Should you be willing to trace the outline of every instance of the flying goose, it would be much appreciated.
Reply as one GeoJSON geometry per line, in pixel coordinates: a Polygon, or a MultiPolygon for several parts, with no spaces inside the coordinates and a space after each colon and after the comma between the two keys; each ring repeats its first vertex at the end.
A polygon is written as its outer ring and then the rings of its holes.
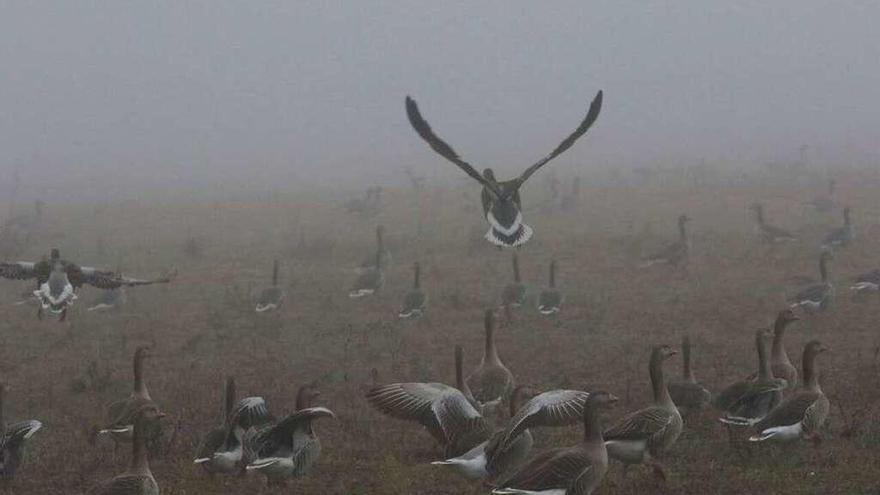
{"type": "Polygon", "coordinates": [[[157,283],[167,283],[171,281],[173,274],[150,280],[128,278],[109,271],[104,271],[89,267],[83,267],[62,259],[58,249],[52,248],[49,259],[36,262],[0,262],[0,277],[19,280],[37,279],[37,289],[32,293],[42,302],[37,316],[42,317],[43,310],[48,310],[50,315],[59,316],[62,321],[66,318],[67,310],[76,298],[75,290],[86,284],[103,289],[111,289],[126,286],[147,285],[157,283]]]}
{"type": "Polygon", "coordinates": [[[827,264],[829,260],[833,259],[832,251],[827,250],[823,250],[819,259],[820,282],[806,287],[795,295],[790,306],[792,309],[800,307],[805,309],[809,312],[819,311],[827,309],[833,298],[834,294],[834,287],[828,279],[828,269],[827,264]]]}
{"type": "MultiPolygon", "coordinates": [[[[391,264],[392,260],[392,256],[384,241],[385,229],[384,225],[377,225],[376,230],[377,250],[380,254],[379,262],[382,269],[387,269],[391,264]]],[[[371,254],[366,256],[365,256],[358,269],[358,273],[362,273],[371,269],[375,266],[376,260],[375,255],[371,254]]]]}
{"type": "Polygon", "coordinates": [[[159,495],[160,491],[150,469],[148,460],[147,443],[150,432],[160,428],[159,420],[165,416],[155,404],[144,404],[133,411],[133,434],[132,461],[127,471],[95,487],[89,491],[89,495],[159,495]]]}
{"type": "MultiPolygon", "coordinates": [[[[144,382],[143,371],[144,360],[149,356],[149,349],[145,346],[140,346],[135,351],[133,360],[134,380],[132,393],[125,399],[113,403],[108,406],[108,424],[98,433],[111,435],[115,442],[124,441],[130,441],[132,437],[134,424],[138,414],[144,406],[155,405],[144,382]]],[[[151,432],[150,435],[158,432],[151,432]]]]}
{"type": "Polygon", "coordinates": [[[825,249],[830,249],[840,247],[844,247],[850,244],[855,238],[855,233],[850,216],[850,208],[846,207],[843,211],[844,221],[844,225],[834,229],[827,234],[823,241],[822,246],[825,249]]]}
{"type": "Polygon", "coordinates": [[[509,397],[514,387],[514,379],[513,375],[500,359],[497,352],[494,336],[495,325],[494,312],[486,309],[484,319],[485,341],[484,352],[479,365],[465,380],[477,401],[485,408],[493,408],[509,397]]]}
{"type": "Polygon", "coordinates": [[[224,400],[224,420],[221,425],[209,431],[203,438],[198,447],[194,463],[202,466],[209,474],[220,473],[232,473],[239,469],[243,454],[242,439],[245,433],[249,428],[261,425],[271,420],[265,401],[262,397],[248,397],[236,402],[236,389],[234,377],[228,377],[226,382],[224,400]]]}
{"type": "Polygon", "coordinates": [[[300,388],[297,399],[297,410],[273,425],[261,429],[248,440],[247,446],[253,457],[245,470],[259,472],[265,476],[270,483],[282,482],[291,478],[303,476],[319,458],[321,451],[321,443],[313,428],[312,422],[318,419],[328,417],[335,418],[335,414],[326,407],[310,407],[313,399],[321,395],[313,385],[307,385],[300,388]]]}
{"type": "Polygon", "coordinates": [[[102,290],[95,304],[87,308],[87,311],[106,311],[119,308],[124,305],[126,300],[125,287],[121,287],[102,290]]]}
{"type": "Polygon", "coordinates": [[[526,293],[526,287],[521,281],[519,262],[517,254],[514,251],[512,258],[512,263],[514,279],[513,282],[508,284],[503,288],[501,296],[502,306],[506,308],[519,307],[525,303],[526,293]]]}
{"type": "Polygon", "coordinates": [[[683,262],[686,262],[689,254],[690,246],[690,242],[687,236],[686,227],[686,223],[692,219],[683,214],[678,217],[677,223],[679,234],[679,239],[661,250],[644,258],[644,263],[640,266],[646,267],[658,264],[667,264],[675,266],[683,262]]]}
{"type": "Polygon", "coordinates": [[[371,405],[381,412],[392,417],[405,420],[416,421],[426,428],[438,443],[444,447],[444,457],[449,458],[456,457],[465,453],[489,437],[489,426],[479,411],[471,403],[461,390],[444,384],[433,383],[396,383],[376,386],[367,391],[366,398],[371,405]]]}
{"type": "Polygon", "coordinates": [[[673,381],[669,382],[668,389],[671,397],[676,406],[682,414],[699,409],[708,404],[711,400],[712,396],[710,391],[696,381],[691,365],[691,341],[689,335],[685,335],[682,340],[683,366],[683,375],[681,380],[673,381]]]}
{"type": "MultiPolygon", "coordinates": [[[[505,435],[506,430],[499,430],[489,439],[479,444],[465,453],[457,457],[430,463],[433,465],[448,466],[467,479],[478,480],[483,479],[494,480],[518,466],[526,459],[532,447],[534,440],[528,429],[521,429],[511,441],[501,444],[501,440],[505,435]]],[[[510,408],[511,417],[515,416],[521,395],[527,392],[524,386],[519,386],[511,393],[510,408]]]]}
{"type": "Polygon", "coordinates": [[[274,310],[279,308],[283,300],[284,293],[278,284],[279,264],[277,259],[273,261],[272,280],[272,285],[262,290],[256,303],[255,312],[260,313],[274,310]]]}
{"type": "Polygon", "coordinates": [[[666,345],[653,347],[649,365],[654,400],[652,405],[627,415],[603,433],[609,456],[627,465],[644,463],[652,466],[656,475],[665,480],[665,471],[657,457],[674,444],[682,431],[683,424],[681,416],[669,394],[662,369],[663,362],[678,352],[666,345]]]}
{"type": "Polygon", "coordinates": [[[776,243],[796,240],[796,237],[786,230],[766,223],[764,215],[763,205],[759,203],[755,203],[750,208],[755,212],[756,230],[760,240],[767,243],[776,243]]]}
{"type": "Polygon", "coordinates": [[[865,273],[856,277],[853,284],[851,285],[850,289],[858,292],[867,291],[876,291],[880,290],[880,269],[875,269],[875,270],[865,273]]]}
{"type": "Polygon", "coordinates": [[[609,453],[606,449],[600,418],[600,410],[607,408],[618,400],[614,395],[603,391],[595,391],[590,393],[583,407],[584,437],[580,443],[571,447],[548,450],[536,456],[519,469],[510,477],[500,482],[492,493],[497,494],[587,495],[592,494],[600,484],[607,470],[609,453]]]}
{"type": "Polygon", "coordinates": [[[40,421],[32,419],[9,424],[6,423],[4,413],[4,402],[7,389],[4,384],[0,384],[0,479],[7,481],[14,479],[16,472],[22,461],[22,453],[28,440],[43,426],[40,421]]]}
{"type": "Polygon", "coordinates": [[[519,192],[520,188],[538,169],[570,148],[590,127],[598,117],[601,109],[603,94],[600,90],[590,105],[588,113],[575,131],[558,145],[551,153],[528,168],[518,178],[501,182],[496,180],[493,169],[485,168],[482,175],[468,163],[462,160],[450,146],[433,133],[431,128],[421,115],[415,101],[407,95],[405,103],[408,119],[417,133],[434,151],[455,164],[484,187],[481,194],[484,215],[491,227],[484,236],[486,240],[499,247],[514,247],[521,246],[531,238],[533,232],[531,227],[523,222],[522,209],[519,192]]]}
{"type": "Polygon", "coordinates": [[[380,244],[374,256],[373,262],[373,266],[359,274],[348,296],[353,299],[360,298],[365,296],[372,295],[383,287],[385,280],[384,269],[382,260],[383,256],[383,249],[380,241],[380,244]]]}
{"type": "Polygon", "coordinates": [[[751,441],[763,441],[767,440],[782,441],[788,441],[803,438],[818,442],[820,438],[819,430],[829,415],[830,404],[819,384],[819,374],[815,363],[817,356],[828,350],[818,341],[814,340],[808,343],[805,347],[803,355],[803,386],[802,390],[791,396],[767,415],[763,420],[755,424],[755,429],[758,433],[750,438],[751,441]]]}
{"type": "Polygon", "coordinates": [[[541,314],[546,315],[554,314],[559,312],[564,301],[564,297],[560,291],[556,288],[555,277],[556,279],[556,261],[552,259],[549,269],[549,282],[548,287],[541,292],[538,299],[538,309],[541,314]]]}
{"type": "Polygon", "coordinates": [[[418,317],[422,316],[426,308],[427,300],[427,296],[420,286],[420,264],[417,262],[413,264],[414,275],[413,288],[405,295],[401,311],[398,314],[399,318],[404,318],[418,317]]]}
{"type": "Polygon", "coordinates": [[[771,334],[765,329],[761,329],[756,332],[755,340],[758,356],[758,374],[755,380],[748,379],[730,385],[721,392],[716,400],[716,404],[723,412],[720,421],[726,424],[741,426],[748,426],[761,420],[781,401],[783,391],[788,384],[784,378],[775,378],[772,371],[768,357],[768,342],[771,334]]]}

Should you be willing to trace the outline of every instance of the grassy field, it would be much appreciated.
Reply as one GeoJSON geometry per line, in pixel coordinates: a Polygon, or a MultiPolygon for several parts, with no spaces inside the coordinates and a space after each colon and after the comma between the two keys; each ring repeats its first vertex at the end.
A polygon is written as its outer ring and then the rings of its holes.
{"type": "MultiPolygon", "coordinates": [[[[462,189],[388,189],[383,210],[375,218],[361,219],[344,212],[342,196],[316,193],[237,201],[154,203],[147,198],[109,205],[47,204],[45,221],[21,259],[37,258],[54,245],[80,264],[122,268],[131,277],[158,274],[175,265],[181,274],[172,285],[131,289],[126,307],[104,315],[84,311],[98,291],[85,287],[67,323],[35,320],[36,307],[11,305],[26,285],[8,280],[0,286],[0,379],[9,385],[6,420],[38,418],[46,425],[31,441],[25,466],[8,492],[20,495],[78,493],[126,468],[130,452],[91,434],[107,404],[128,394],[131,384],[131,355],[137,345],[152,344],[154,356],[146,364],[146,381],[152,395],[169,414],[168,426],[178,429],[168,452],[150,463],[164,495],[250,494],[264,484],[257,477],[210,479],[191,463],[200,434],[221,422],[223,377],[235,375],[241,395],[263,395],[277,414],[292,409],[298,385],[316,380],[323,393],[322,402],[339,416],[316,424],[325,450],[314,470],[282,493],[373,494],[479,494],[488,490],[426,463],[441,455],[419,426],[384,417],[369,408],[362,397],[375,366],[381,381],[453,381],[453,345],[464,345],[467,370],[477,365],[482,351],[482,310],[497,305],[501,287],[511,278],[509,253],[496,250],[481,239],[485,228],[477,209],[477,185],[462,189]],[[383,294],[355,302],[346,297],[355,266],[373,250],[376,224],[385,224],[394,258],[383,294]],[[421,321],[398,321],[396,311],[411,282],[411,262],[420,261],[431,306],[421,321]],[[282,259],[281,282],[288,296],[281,312],[255,315],[252,296],[269,281],[273,256],[282,259]]],[[[696,375],[715,391],[754,369],[753,330],[770,324],[795,288],[787,281],[795,275],[815,275],[821,235],[841,222],[839,211],[823,216],[800,204],[822,188],[820,179],[803,186],[781,175],[765,173],[736,181],[713,180],[698,187],[682,177],[657,178],[640,183],[585,187],[577,212],[556,212],[538,180],[525,187],[526,219],[535,229],[535,238],[519,254],[532,300],[545,283],[550,258],[559,260],[558,282],[568,299],[560,317],[540,317],[532,306],[519,311],[497,331],[498,351],[519,382],[546,389],[562,387],[609,390],[622,398],[606,421],[650,402],[647,361],[652,344],[678,345],[684,332],[693,336],[696,375]],[[683,211],[692,217],[693,256],[687,269],[638,268],[639,255],[675,237],[675,217],[683,211]],[[762,200],[769,222],[796,231],[801,241],[771,248],[756,242],[747,205],[762,200]]],[[[687,419],[684,434],[665,458],[670,480],[658,487],[647,469],[633,469],[625,480],[618,465],[611,467],[601,494],[880,494],[880,332],[880,296],[856,300],[848,292],[849,277],[879,266],[880,174],[855,171],[837,174],[839,199],[852,207],[859,239],[837,255],[830,266],[838,294],[831,311],[798,321],[787,334],[786,348],[797,364],[804,342],[818,338],[833,351],[820,357],[821,382],[832,403],[832,413],[819,449],[806,443],[733,449],[711,410],[687,419]]],[[[538,448],[570,444],[580,439],[580,428],[539,431],[538,448]]],[[[680,373],[680,359],[670,361],[668,376],[680,373]]]]}

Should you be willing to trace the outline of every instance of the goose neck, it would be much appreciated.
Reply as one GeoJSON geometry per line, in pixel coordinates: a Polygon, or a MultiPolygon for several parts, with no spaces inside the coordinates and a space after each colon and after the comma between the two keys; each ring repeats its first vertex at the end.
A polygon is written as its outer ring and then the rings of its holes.
{"type": "Polygon", "coordinates": [[[584,426],[584,439],[585,443],[593,445],[600,445],[604,443],[599,407],[598,401],[592,401],[588,399],[584,407],[584,414],[583,418],[584,426]]]}
{"type": "Polygon", "coordinates": [[[226,385],[225,396],[225,418],[229,419],[235,404],[236,392],[235,381],[230,377],[227,381],[226,385]]]}
{"type": "Polygon", "coordinates": [[[821,280],[823,283],[827,283],[828,278],[827,265],[827,258],[824,256],[820,257],[819,267],[821,280]]]}
{"type": "Polygon", "coordinates": [[[775,361],[787,363],[791,363],[786,351],[783,342],[786,328],[788,323],[780,317],[777,320],[774,325],[774,332],[772,344],[772,355],[775,361]]]}
{"type": "Polygon", "coordinates": [[[486,317],[485,334],[485,341],[483,362],[496,363],[499,361],[495,344],[494,333],[494,322],[493,317],[488,313],[486,317]]]}
{"type": "Polygon", "coordinates": [[[691,345],[690,340],[687,336],[683,342],[682,348],[683,360],[683,377],[686,382],[696,383],[695,377],[692,370],[691,363],[691,345]]]}
{"type": "Polygon", "coordinates": [[[135,422],[133,429],[132,450],[132,459],[130,467],[132,472],[137,473],[150,473],[148,461],[147,442],[146,422],[140,419],[135,422]]]}
{"type": "Polygon", "coordinates": [[[556,264],[554,260],[550,265],[549,274],[549,287],[551,288],[555,288],[556,284],[555,285],[556,271],[556,264]]]}
{"type": "Polygon", "coordinates": [[[145,356],[142,351],[137,351],[134,358],[133,368],[134,374],[134,385],[133,390],[135,395],[146,398],[149,398],[149,394],[144,381],[143,372],[143,367],[145,356]]]}
{"type": "Polygon", "coordinates": [[[818,372],[816,362],[817,353],[808,351],[804,352],[803,363],[804,387],[805,390],[813,392],[821,392],[821,390],[818,378],[818,372]]]}
{"type": "Polygon", "coordinates": [[[771,366],[768,357],[766,340],[763,335],[759,334],[756,338],[756,343],[758,358],[758,378],[763,381],[772,379],[773,377],[771,366]]]}
{"type": "Polygon", "coordinates": [[[650,363],[649,369],[653,392],[654,402],[659,405],[666,405],[673,404],[667,388],[662,368],[663,358],[659,353],[653,353],[650,363]]]}
{"type": "Polygon", "coordinates": [[[519,263],[518,261],[518,257],[514,254],[512,263],[513,263],[514,280],[516,283],[520,283],[521,281],[519,263]]]}
{"type": "Polygon", "coordinates": [[[420,287],[420,265],[416,264],[414,270],[414,285],[413,285],[415,289],[419,289],[420,287]]]}

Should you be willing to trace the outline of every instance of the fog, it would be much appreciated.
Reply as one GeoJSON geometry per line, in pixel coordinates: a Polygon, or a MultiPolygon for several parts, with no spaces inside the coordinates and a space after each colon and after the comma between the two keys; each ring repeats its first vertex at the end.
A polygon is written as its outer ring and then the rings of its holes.
{"type": "Polygon", "coordinates": [[[808,158],[820,166],[874,163],[877,159],[877,89],[880,85],[880,50],[874,25],[880,14],[878,3],[803,0],[708,3],[703,1],[657,2],[553,2],[5,2],[0,23],[0,106],[0,180],[7,191],[17,170],[23,190],[71,197],[73,186],[87,195],[127,196],[150,190],[230,192],[301,188],[312,184],[354,186],[366,182],[395,183],[405,166],[431,177],[454,180],[462,173],[427,149],[408,125],[403,108],[404,95],[411,94],[434,129],[474,165],[496,167],[502,176],[515,173],[549,151],[580,121],[597,89],[605,90],[605,108],[594,130],[551,167],[563,172],[596,168],[692,164],[704,159],[727,166],[796,159],[798,146],[809,145],[808,158]]]}

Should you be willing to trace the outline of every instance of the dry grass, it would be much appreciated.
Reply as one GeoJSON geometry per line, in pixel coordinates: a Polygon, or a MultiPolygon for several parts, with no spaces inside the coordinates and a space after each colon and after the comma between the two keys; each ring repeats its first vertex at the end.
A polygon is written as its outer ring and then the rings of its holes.
{"type": "MultiPolygon", "coordinates": [[[[463,205],[461,190],[427,190],[420,200],[408,190],[389,190],[384,212],[367,222],[345,215],[341,199],[304,196],[250,202],[151,204],[147,198],[98,210],[89,205],[48,205],[47,222],[26,255],[36,257],[53,245],[81,263],[123,267],[129,275],[156,274],[175,264],[181,273],[174,285],[130,290],[129,304],[118,313],[94,314],[83,311],[94,292],[86,287],[68,323],[37,322],[34,307],[4,305],[0,333],[0,378],[11,386],[6,419],[39,418],[46,428],[33,438],[26,463],[10,492],[18,494],[78,493],[125,468],[129,454],[103,439],[90,446],[88,433],[102,418],[104,405],[129,393],[131,352],[142,342],[154,345],[155,357],[148,361],[146,380],[153,396],[171,415],[179,431],[169,453],[151,463],[164,494],[211,495],[250,493],[262,483],[255,478],[210,480],[190,462],[200,434],[220,421],[223,376],[235,374],[241,394],[263,395],[277,413],[291,408],[298,385],[318,379],[325,403],[339,418],[317,424],[325,452],[312,473],[285,493],[392,494],[486,493],[483,489],[423,462],[440,454],[417,426],[383,417],[369,409],[361,397],[375,366],[382,380],[452,380],[453,343],[465,345],[467,367],[475,367],[482,348],[481,310],[496,303],[500,288],[509,278],[509,257],[479,240],[483,230],[478,214],[463,205]],[[395,260],[383,295],[355,302],[346,297],[352,269],[372,248],[375,223],[386,224],[395,260]],[[429,317],[415,323],[395,320],[397,306],[410,283],[410,264],[422,261],[424,285],[430,296],[429,317]],[[251,309],[252,294],[269,280],[272,258],[280,255],[287,300],[280,313],[257,316],[251,309]]],[[[647,351],[655,343],[677,344],[683,331],[693,335],[697,376],[715,390],[753,370],[752,334],[784,306],[788,276],[814,273],[819,237],[840,219],[820,217],[798,205],[814,195],[781,177],[764,176],[745,182],[694,186],[683,180],[585,190],[580,210],[572,214],[551,213],[540,207],[541,183],[530,184],[524,195],[536,237],[521,253],[523,275],[533,295],[544,283],[550,257],[560,260],[559,282],[569,298],[560,318],[542,318],[533,310],[521,311],[497,333],[500,354],[522,384],[608,390],[624,398],[612,414],[621,414],[648,402],[647,351]],[[687,271],[636,268],[639,253],[674,235],[674,217],[683,210],[693,217],[694,255],[687,271]],[[803,241],[771,249],[754,243],[746,206],[763,199],[771,222],[797,230],[803,241]]],[[[833,261],[832,276],[839,286],[833,310],[801,321],[788,334],[787,347],[798,363],[803,343],[818,338],[834,350],[821,360],[823,386],[834,404],[822,447],[760,445],[745,453],[731,448],[711,412],[689,419],[683,436],[667,457],[670,481],[657,488],[646,470],[634,470],[625,481],[615,466],[600,493],[737,494],[864,494],[880,492],[878,359],[880,298],[852,301],[846,289],[847,277],[877,266],[880,229],[874,222],[880,210],[877,175],[854,172],[838,176],[840,194],[853,208],[860,239],[833,261]]],[[[581,433],[575,428],[539,433],[540,448],[575,442],[581,433]]],[[[24,287],[8,281],[0,287],[4,300],[12,302],[24,287]]],[[[678,360],[668,370],[677,374],[678,360]]]]}

